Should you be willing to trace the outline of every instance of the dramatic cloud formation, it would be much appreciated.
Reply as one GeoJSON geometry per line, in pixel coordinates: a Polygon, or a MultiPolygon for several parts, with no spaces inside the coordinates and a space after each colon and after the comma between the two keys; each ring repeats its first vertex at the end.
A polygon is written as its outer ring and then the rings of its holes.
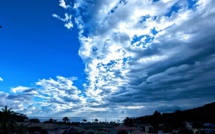
{"type": "Polygon", "coordinates": [[[214,101],[214,74],[213,69],[215,65],[214,60],[214,34],[215,11],[213,7],[215,4],[212,0],[202,1],[180,1],[176,0],[166,1],[162,0],[158,1],[141,1],[137,0],[127,1],[91,1],[85,2],[80,0],[74,5],[77,11],[76,22],[80,29],[79,38],[82,44],[79,53],[86,64],[85,72],[88,74],[88,79],[89,83],[86,84],[86,94],[89,99],[97,102],[102,108],[104,104],[109,104],[111,108],[117,108],[121,109],[132,106],[137,106],[140,111],[145,108],[149,110],[152,106],[155,109],[165,106],[178,108],[177,105],[185,108],[192,107],[209,102],[214,101]],[[120,108],[119,106],[125,106],[120,108]]]}
{"type": "Polygon", "coordinates": [[[51,79],[42,79],[35,83],[35,88],[19,86],[11,89],[11,94],[7,94],[2,92],[0,92],[1,100],[0,102],[1,106],[6,105],[8,105],[19,111],[27,111],[27,115],[28,114],[36,116],[50,116],[58,113],[60,112],[63,114],[68,112],[65,111],[73,111],[74,108],[76,112],[80,112],[82,111],[78,110],[86,105],[86,100],[83,95],[83,93],[74,86],[73,85],[73,81],[77,79],[75,78],[66,78],[58,75],[56,80],[49,78],[51,79]],[[16,93],[17,94],[12,94],[12,93],[16,93]]]}
{"type": "Polygon", "coordinates": [[[80,44],[79,55],[85,63],[85,72],[87,75],[87,80],[84,84],[84,90],[77,88],[74,84],[75,78],[66,78],[58,75],[56,79],[51,78],[39,80],[33,87],[27,87],[19,86],[11,89],[11,94],[0,92],[0,105],[9,103],[19,110],[23,110],[28,109],[28,114],[44,116],[49,115],[90,116],[103,116],[113,117],[140,116],[146,114],[151,114],[155,109],[165,112],[195,107],[210,102],[215,101],[215,81],[215,37],[215,1],[211,0],[147,0],[143,1],[139,0],[107,0],[103,1],[95,0],[76,0],[72,2],[60,0],[58,5],[65,9],[65,18],[61,18],[58,14],[53,14],[54,17],[64,22],[66,27],[69,29],[73,28],[73,24],[78,27],[80,44]]]}

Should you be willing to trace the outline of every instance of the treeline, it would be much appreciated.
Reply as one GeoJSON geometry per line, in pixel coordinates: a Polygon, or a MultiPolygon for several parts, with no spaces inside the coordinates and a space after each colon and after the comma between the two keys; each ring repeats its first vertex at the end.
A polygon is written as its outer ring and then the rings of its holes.
{"type": "Polygon", "coordinates": [[[28,119],[26,115],[22,114],[12,111],[12,109],[7,107],[6,105],[4,109],[3,107],[2,110],[0,112],[0,133],[8,134],[9,133],[14,133],[14,132],[18,133],[22,133],[24,129],[24,127],[17,124],[17,122],[22,122],[26,120],[27,119],[28,119]]]}
{"type": "Polygon", "coordinates": [[[4,109],[3,107],[0,112],[0,122],[4,122],[13,121],[11,120],[18,122],[23,122],[29,118],[24,114],[12,111],[12,109],[7,107],[6,105],[4,109]]]}
{"type": "Polygon", "coordinates": [[[171,125],[172,128],[178,128],[182,121],[183,122],[187,121],[189,122],[193,122],[196,126],[197,128],[199,124],[204,123],[214,123],[215,125],[215,102],[208,104],[201,107],[196,108],[182,111],[178,110],[172,113],[161,113],[157,111],[154,112],[154,114],[135,118],[127,118],[124,120],[124,124],[127,126],[131,126],[135,124],[135,123],[150,124],[154,126],[157,126],[162,123],[171,125]]]}

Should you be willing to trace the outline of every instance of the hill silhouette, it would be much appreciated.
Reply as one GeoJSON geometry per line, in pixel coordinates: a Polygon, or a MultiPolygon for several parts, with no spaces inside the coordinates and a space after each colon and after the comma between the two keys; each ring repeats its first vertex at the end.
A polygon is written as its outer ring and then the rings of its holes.
{"type": "Polygon", "coordinates": [[[205,105],[201,107],[196,108],[183,111],[182,110],[182,115],[185,115],[186,116],[188,120],[198,121],[211,123],[215,123],[215,102],[211,103],[205,105]]]}
{"type": "Polygon", "coordinates": [[[160,113],[159,111],[155,111],[154,114],[135,118],[126,118],[123,122],[129,126],[132,126],[132,124],[137,123],[152,124],[150,125],[157,126],[162,123],[166,124],[170,124],[172,128],[177,128],[182,122],[186,122],[186,121],[190,122],[201,123],[214,123],[215,125],[215,102],[213,102],[200,107],[195,108],[182,111],[178,110],[172,113],[160,113]],[[126,123],[129,122],[131,123],[126,123]]]}

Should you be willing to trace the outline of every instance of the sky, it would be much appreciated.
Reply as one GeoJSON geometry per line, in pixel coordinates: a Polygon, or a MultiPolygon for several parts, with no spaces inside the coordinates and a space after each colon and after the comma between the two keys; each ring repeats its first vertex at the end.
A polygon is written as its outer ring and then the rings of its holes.
{"type": "Polygon", "coordinates": [[[6,105],[15,111],[20,112],[32,117],[62,117],[66,116],[73,117],[135,117],[151,114],[156,110],[163,112],[172,112],[176,110],[182,110],[197,107],[215,101],[215,25],[215,0],[33,0],[29,1],[25,0],[0,0],[0,42],[0,108],[6,105]]]}

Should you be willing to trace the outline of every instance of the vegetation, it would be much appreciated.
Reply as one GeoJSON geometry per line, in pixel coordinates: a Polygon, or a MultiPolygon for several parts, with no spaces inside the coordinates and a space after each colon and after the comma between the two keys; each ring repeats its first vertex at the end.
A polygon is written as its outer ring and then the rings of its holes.
{"type": "Polygon", "coordinates": [[[88,121],[85,119],[81,120],[86,123],[88,121]]]}
{"type": "MultiPolygon", "coordinates": [[[[149,128],[148,132],[152,132],[153,133],[158,131],[162,127],[163,132],[173,132],[173,130],[175,130],[179,133],[190,134],[194,133],[187,126],[186,122],[192,122],[192,127],[198,129],[202,131],[200,128],[208,128],[204,126],[203,127],[203,123],[214,123],[215,125],[215,102],[201,107],[187,110],[183,111],[178,110],[172,113],[161,113],[158,111],[156,111],[151,115],[144,116],[135,118],[131,118],[127,117],[123,122],[125,126],[130,127],[135,127],[137,123],[138,124],[151,124],[149,125],[154,127],[150,128],[149,128]]],[[[29,119],[26,115],[15,112],[11,109],[6,106],[0,111],[0,133],[8,134],[9,133],[14,133],[21,134],[26,132],[30,132],[32,133],[37,130],[41,132],[47,130],[43,130],[41,126],[31,126],[25,125],[18,123],[21,122],[27,121],[30,123],[40,123],[40,120],[35,118],[36,119],[29,119]]],[[[82,119],[84,120],[82,121],[86,123],[74,122],[70,122],[69,118],[67,117],[63,117],[61,122],[51,118],[43,123],[47,123],[60,124],[68,126],[68,127],[73,126],[78,128],[82,128],[87,131],[89,127],[93,130],[102,130],[102,128],[111,128],[115,126],[116,127],[120,125],[114,122],[109,123],[105,122],[99,122],[99,120],[94,118],[93,123],[88,122],[88,124],[86,119],[82,119]]],[[[143,128],[143,132],[144,130],[146,128],[143,128]]],[[[205,132],[200,132],[203,133],[205,132]]]]}
{"type": "Polygon", "coordinates": [[[123,122],[125,126],[129,127],[133,127],[133,121],[135,121],[131,118],[127,117],[126,118],[123,122]]]}
{"type": "Polygon", "coordinates": [[[43,122],[46,123],[54,123],[58,122],[54,119],[50,118],[49,120],[43,122]]]}
{"type": "Polygon", "coordinates": [[[193,122],[200,122],[215,123],[215,101],[214,103],[208,104],[202,107],[191,109],[183,111],[178,110],[173,113],[164,113],[162,114],[157,111],[155,111],[153,115],[140,117],[133,119],[134,122],[140,121],[144,123],[147,123],[152,124],[155,126],[156,126],[161,123],[166,123],[170,124],[174,127],[180,127],[178,126],[179,124],[177,123],[186,121],[193,122]]]}
{"type": "Polygon", "coordinates": [[[69,122],[69,118],[67,117],[65,117],[62,119],[64,123],[68,123],[69,122]]]}
{"type": "Polygon", "coordinates": [[[127,117],[123,122],[125,126],[129,126],[130,127],[134,126],[134,124],[151,124],[149,125],[153,126],[154,130],[156,131],[160,129],[161,126],[163,128],[161,129],[167,132],[171,132],[174,129],[180,130],[180,133],[187,134],[193,133],[191,130],[187,129],[184,123],[187,122],[192,122],[193,126],[193,128],[203,128],[203,123],[211,123],[215,124],[215,102],[203,106],[201,107],[196,108],[183,111],[177,110],[175,112],[171,113],[161,113],[157,111],[156,111],[151,115],[141,116],[143,117],[131,118],[127,117]]]}
{"type": "Polygon", "coordinates": [[[29,122],[34,123],[40,123],[40,120],[36,118],[32,118],[34,119],[30,119],[29,122]]]}
{"type": "Polygon", "coordinates": [[[7,134],[7,133],[15,131],[16,128],[18,127],[17,122],[20,122],[26,120],[24,119],[29,119],[25,116],[27,115],[20,114],[13,111],[11,110],[13,109],[6,107],[8,106],[5,106],[0,113],[0,120],[1,124],[0,127],[3,132],[7,134]]]}
{"type": "Polygon", "coordinates": [[[97,123],[98,123],[98,119],[93,120],[97,123]]]}
{"type": "Polygon", "coordinates": [[[18,134],[25,134],[27,130],[28,131],[29,130],[28,125],[27,125],[19,124],[21,125],[17,125],[16,131],[17,129],[18,134]]]}

